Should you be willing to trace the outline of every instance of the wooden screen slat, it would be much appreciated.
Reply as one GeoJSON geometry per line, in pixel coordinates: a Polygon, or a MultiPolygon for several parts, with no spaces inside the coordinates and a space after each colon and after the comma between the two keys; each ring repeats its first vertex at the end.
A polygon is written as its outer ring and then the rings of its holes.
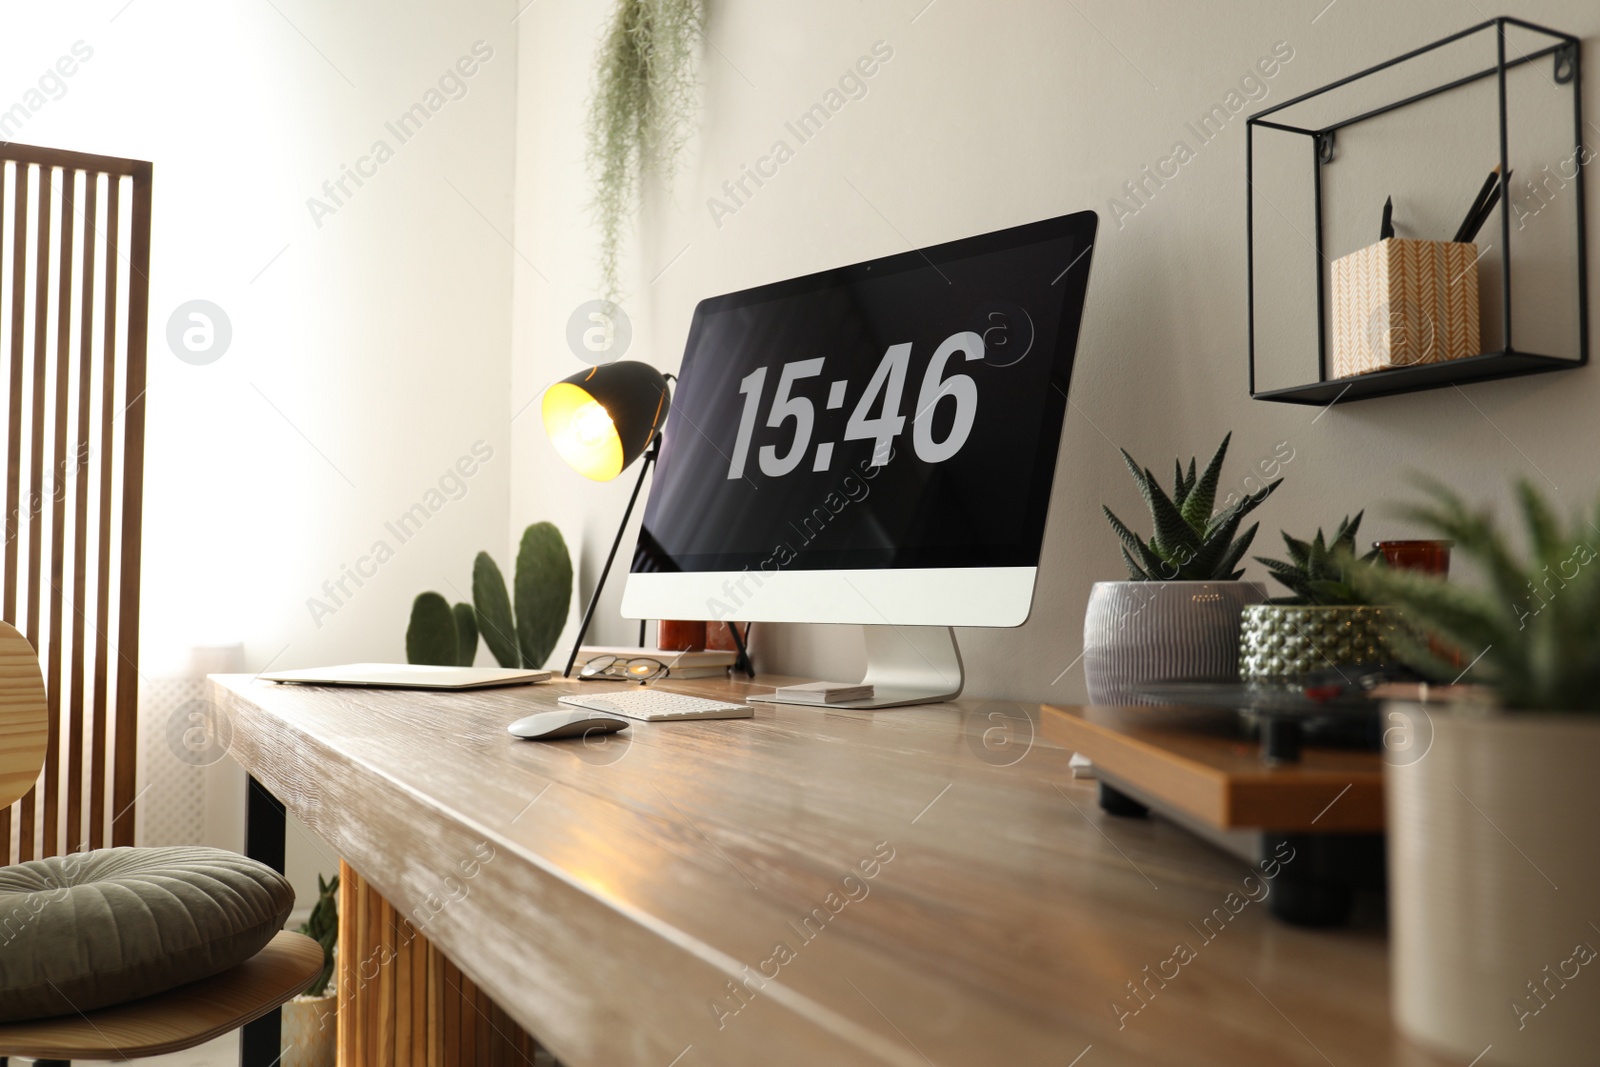
{"type": "Polygon", "coordinates": [[[136,821],[134,810],[138,745],[137,724],[139,621],[146,370],[152,191],[150,164],[140,164],[134,168],[126,356],[122,497],[120,587],[115,745],[112,842],[114,846],[133,845],[136,821]]]}
{"type": "Polygon", "coordinates": [[[13,216],[13,247],[11,284],[12,304],[9,371],[10,397],[7,428],[6,537],[4,568],[3,612],[5,621],[17,624],[18,544],[20,533],[19,491],[20,481],[26,274],[26,227],[30,168],[18,163],[14,169],[12,206],[13,216]]]}
{"type": "MultiPolygon", "coordinates": [[[[67,168],[62,175],[56,320],[57,324],[52,447],[49,453],[49,495],[51,502],[49,581],[49,636],[46,648],[45,680],[50,727],[42,784],[44,855],[61,852],[60,841],[60,751],[64,725],[61,720],[63,601],[65,532],[65,501],[59,481],[65,474],[72,312],[76,171],[67,168]]],[[[38,504],[42,521],[45,501],[41,497],[38,504]]]]}
{"type": "MultiPolygon", "coordinates": [[[[15,516],[14,512],[15,484],[14,478],[9,478],[5,531],[9,561],[9,574],[14,574],[15,564],[14,547],[15,516]]],[[[0,807],[0,860],[10,861],[11,849],[10,843],[12,822],[10,806],[0,807]]],[[[6,169],[0,161],[0,251],[5,248],[5,227],[8,214],[5,195],[6,169]]],[[[17,282],[17,261],[13,259],[10,271],[10,281],[15,292],[21,292],[17,282]]],[[[14,613],[14,599],[5,602],[3,615],[9,623],[14,613]]],[[[5,580],[5,593],[9,594],[14,587],[14,581],[8,576],[5,580]]],[[[14,206],[17,177],[13,176],[11,184],[13,192],[11,202],[14,206]]],[[[14,405],[19,389],[13,385],[11,396],[14,405]]],[[[18,329],[14,315],[10,327],[14,334],[18,329]]],[[[19,165],[12,168],[13,174],[24,169],[19,165]]],[[[13,466],[8,466],[8,475],[17,469],[13,466]]],[[[12,228],[17,229],[21,225],[14,222],[12,228]]],[[[8,455],[14,455],[14,446],[8,455]]]]}
{"type": "Polygon", "coordinates": [[[102,311],[103,325],[102,382],[100,413],[101,441],[98,522],[98,577],[96,593],[93,707],[95,712],[90,750],[90,848],[104,847],[106,786],[109,640],[112,508],[112,480],[110,474],[116,452],[114,441],[118,260],[121,182],[108,178],[104,284],[102,311]]]}
{"type": "MultiPolygon", "coordinates": [[[[34,331],[33,367],[30,384],[31,412],[25,528],[28,532],[27,591],[25,602],[25,637],[36,650],[39,646],[39,619],[43,513],[40,503],[44,425],[49,286],[51,203],[49,171],[41,168],[38,178],[34,267],[35,308],[33,317],[34,331]]],[[[35,858],[39,797],[37,785],[19,803],[20,807],[18,860],[23,862],[35,858]]],[[[52,717],[50,724],[50,746],[54,748],[57,725],[52,717]]]]}
{"type": "Polygon", "coordinates": [[[27,501],[28,555],[28,573],[25,635],[35,650],[39,648],[40,583],[43,541],[41,536],[43,517],[41,490],[43,464],[45,412],[45,384],[47,380],[50,249],[50,233],[52,214],[51,180],[48,169],[39,172],[35,265],[34,353],[31,386],[31,446],[28,459],[29,493],[27,501]]]}
{"type": "Polygon", "coordinates": [[[68,851],[81,849],[86,843],[83,825],[85,694],[85,653],[87,561],[91,399],[96,246],[99,174],[86,173],[82,254],[78,367],[78,398],[75,447],[72,463],[75,471],[75,494],[72,572],[74,576],[70,675],[72,682],[68,710],[67,805],[68,851]]]}

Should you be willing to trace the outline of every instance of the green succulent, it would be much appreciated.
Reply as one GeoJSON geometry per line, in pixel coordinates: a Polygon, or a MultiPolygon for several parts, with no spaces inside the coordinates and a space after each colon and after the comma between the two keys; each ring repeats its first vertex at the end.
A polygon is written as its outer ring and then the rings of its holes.
{"type": "Polygon", "coordinates": [[[318,899],[306,923],[301,926],[299,932],[316,940],[322,948],[324,963],[323,968],[316,979],[305,991],[305,995],[314,997],[323,995],[332,977],[334,968],[334,955],[338,940],[338,898],[340,879],[337,874],[328,882],[318,874],[319,892],[318,899]]]}
{"type": "Polygon", "coordinates": [[[1320,527],[1311,542],[1295,539],[1284,531],[1282,535],[1290,556],[1288,561],[1253,557],[1268,569],[1274,579],[1289,589],[1292,595],[1269,598],[1267,604],[1294,606],[1351,606],[1363,604],[1363,598],[1350,583],[1350,573],[1356,563],[1373,564],[1381,557],[1376,549],[1357,559],[1355,552],[1356,535],[1365,512],[1360,512],[1352,519],[1345,517],[1331,541],[1326,541],[1320,527]]]}
{"type": "Polygon", "coordinates": [[[1259,522],[1235,538],[1243,518],[1266,500],[1281,483],[1281,477],[1216,514],[1212,514],[1222,466],[1232,435],[1226,436],[1202,474],[1196,475],[1196,460],[1192,457],[1186,474],[1180,462],[1175,460],[1174,492],[1168,496],[1153,473],[1136,462],[1124,449],[1122,455],[1151,513],[1155,533],[1147,542],[1134,533],[1106,506],[1101,508],[1122,542],[1122,556],[1133,581],[1224,581],[1240,579],[1244,572],[1235,568],[1257,533],[1259,522]]]}
{"type": "Polygon", "coordinates": [[[559,531],[551,522],[531,524],[523,533],[518,553],[513,596],[509,595],[503,574],[486,551],[478,553],[473,567],[473,604],[458,603],[452,607],[438,592],[424,592],[415,599],[406,637],[408,663],[448,666],[471,666],[475,658],[480,634],[501,667],[538,669],[545,664],[564,626],[571,598],[573,575],[569,552],[559,531]]]}
{"type": "Polygon", "coordinates": [[[1421,480],[1429,502],[1404,509],[1402,515],[1454,541],[1456,553],[1476,563],[1484,581],[1476,589],[1421,572],[1369,564],[1355,568],[1352,583],[1373,602],[1396,605],[1411,625],[1458,649],[1467,670],[1438,657],[1426,640],[1400,633],[1397,650],[1408,663],[1432,680],[1473,682],[1492,689],[1505,707],[1524,710],[1600,712],[1600,566],[1596,565],[1600,535],[1600,502],[1589,517],[1562,522],[1536,487],[1523,480],[1516,486],[1528,549],[1519,559],[1488,509],[1473,509],[1442,482],[1421,480]]]}

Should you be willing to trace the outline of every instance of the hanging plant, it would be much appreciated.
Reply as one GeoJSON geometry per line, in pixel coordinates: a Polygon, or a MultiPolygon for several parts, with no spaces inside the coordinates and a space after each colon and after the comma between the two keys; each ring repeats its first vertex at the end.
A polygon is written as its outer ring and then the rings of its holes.
{"type": "Polygon", "coordinates": [[[701,35],[703,0],[619,0],[615,15],[600,45],[596,86],[588,114],[588,156],[595,188],[594,208],[600,228],[600,263],[602,283],[609,299],[619,298],[618,258],[627,220],[639,203],[644,174],[670,175],[675,157],[692,132],[691,115],[695,99],[695,38],[701,35]]]}

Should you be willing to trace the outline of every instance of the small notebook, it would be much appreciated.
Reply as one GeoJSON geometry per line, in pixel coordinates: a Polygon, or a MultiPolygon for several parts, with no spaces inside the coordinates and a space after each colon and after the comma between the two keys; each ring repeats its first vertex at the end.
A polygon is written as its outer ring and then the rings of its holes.
{"type": "Polygon", "coordinates": [[[319,668],[263,673],[260,678],[281,683],[316,685],[410,688],[452,690],[541,683],[553,676],[551,671],[498,668],[450,667],[406,664],[359,663],[319,668]]]}
{"type": "Polygon", "coordinates": [[[776,688],[773,696],[781,702],[800,703],[833,704],[871,698],[875,695],[873,685],[854,684],[848,685],[825,682],[812,682],[776,688]]]}

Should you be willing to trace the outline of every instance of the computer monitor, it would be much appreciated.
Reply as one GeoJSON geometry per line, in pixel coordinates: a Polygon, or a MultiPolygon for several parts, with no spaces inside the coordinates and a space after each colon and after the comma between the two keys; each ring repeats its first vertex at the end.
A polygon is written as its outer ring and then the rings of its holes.
{"type": "Polygon", "coordinates": [[[962,668],[950,626],[1018,627],[1030,613],[1097,223],[1095,212],[1084,211],[703,300],[695,312],[622,604],[624,617],[803,623],[853,623],[865,626],[872,699],[854,706],[887,706],[952,698],[961,690],[962,668]]]}

